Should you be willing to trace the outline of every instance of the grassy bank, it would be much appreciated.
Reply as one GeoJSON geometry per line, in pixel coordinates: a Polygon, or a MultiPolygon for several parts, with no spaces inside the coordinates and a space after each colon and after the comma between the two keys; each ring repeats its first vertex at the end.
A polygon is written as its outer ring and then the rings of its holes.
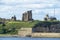
{"type": "Polygon", "coordinates": [[[30,22],[32,21],[28,22],[30,21],[26,22],[22,21],[7,21],[6,20],[5,25],[4,27],[3,24],[0,24],[0,34],[17,34],[19,29],[22,27],[25,28],[31,28],[40,21],[36,21],[30,22]]]}
{"type": "Polygon", "coordinates": [[[24,28],[31,28],[35,26],[39,26],[40,24],[43,25],[44,24],[48,25],[60,23],[60,21],[37,21],[39,20],[34,21],[30,22],[32,21],[23,22],[25,21],[6,21],[5,24],[6,25],[0,24],[0,34],[18,34],[18,30],[23,27],[24,28]]]}

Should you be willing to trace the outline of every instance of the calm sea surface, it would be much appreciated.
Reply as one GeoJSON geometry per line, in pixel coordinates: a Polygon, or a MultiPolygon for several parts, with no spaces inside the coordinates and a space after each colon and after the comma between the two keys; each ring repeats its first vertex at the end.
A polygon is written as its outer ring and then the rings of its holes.
{"type": "Polygon", "coordinates": [[[60,40],[60,38],[26,38],[28,37],[24,38],[4,38],[0,37],[0,40],[60,40]]]}

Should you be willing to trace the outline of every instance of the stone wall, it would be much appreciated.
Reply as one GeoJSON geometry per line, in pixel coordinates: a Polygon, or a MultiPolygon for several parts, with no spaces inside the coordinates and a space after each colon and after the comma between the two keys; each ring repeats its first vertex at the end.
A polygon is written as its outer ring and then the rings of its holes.
{"type": "Polygon", "coordinates": [[[32,28],[22,28],[18,31],[18,35],[22,37],[24,37],[28,35],[31,35],[32,31],[32,28]]]}
{"type": "Polygon", "coordinates": [[[32,37],[51,37],[49,38],[56,37],[54,38],[59,37],[60,38],[59,34],[60,36],[60,33],[32,33],[32,37]]]}
{"type": "Polygon", "coordinates": [[[47,37],[52,38],[53,37],[58,38],[59,37],[60,39],[60,33],[34,33],[32,32],[32,28],[21,28],[18,32],[18,36],[22,37],[26,37],[27,35],[31,35],[31,37],[47,37]]]}

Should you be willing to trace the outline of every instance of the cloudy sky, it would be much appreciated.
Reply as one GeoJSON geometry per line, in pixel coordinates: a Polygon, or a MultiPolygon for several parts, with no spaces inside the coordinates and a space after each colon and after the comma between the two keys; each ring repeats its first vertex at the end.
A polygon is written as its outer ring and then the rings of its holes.
{"type": "Polygon", "coordinates": [[[16,15],[17,19],[20,19],[21,21],[22,17],[22,13],[23,13],[28,10],[32,10],[33,18],[33,19],[38,20],[43,20],[43,19],[47,13],[48,14],[51,16],[54,16],[54,7],[55,9],[55,18],[56,16],[59,21],[60,19],[60,0],[0,0],[0,16],[1,18],[5,18],[9,19],[10,18],[14,15],[16,15]]]}

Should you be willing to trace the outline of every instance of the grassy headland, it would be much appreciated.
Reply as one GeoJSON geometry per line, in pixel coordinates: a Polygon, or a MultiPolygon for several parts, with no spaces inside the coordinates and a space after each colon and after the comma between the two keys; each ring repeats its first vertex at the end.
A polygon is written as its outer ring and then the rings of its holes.
{"type": "Polygon", "coordinates": [[[41,25],[46,24],[47,25],[56,24],[60,23],[60,21],[31,21],[33,22],[29,21],[27,22],[21,21],[7,21],[6,20],[5,25],[4,27],[3,24],[0,24],[0,34],[17,34],[19,29],[22,27],[25,28],[31,28],[35,26],[39,26],[41,23],[41,25]]]}
{"type": "Polygon", "coordinates": [[[31,22],[30,20],[30,22],[18,21],[6,21],[5,24],[5,26],[2,25],[4,24],[0,24],[0,34],[17,34],[19,29],[22,27],[25,28],[33,28],[31,27],[35,26],[35,24],[36,24],[40,21],[35,21],[31,22]]]}

